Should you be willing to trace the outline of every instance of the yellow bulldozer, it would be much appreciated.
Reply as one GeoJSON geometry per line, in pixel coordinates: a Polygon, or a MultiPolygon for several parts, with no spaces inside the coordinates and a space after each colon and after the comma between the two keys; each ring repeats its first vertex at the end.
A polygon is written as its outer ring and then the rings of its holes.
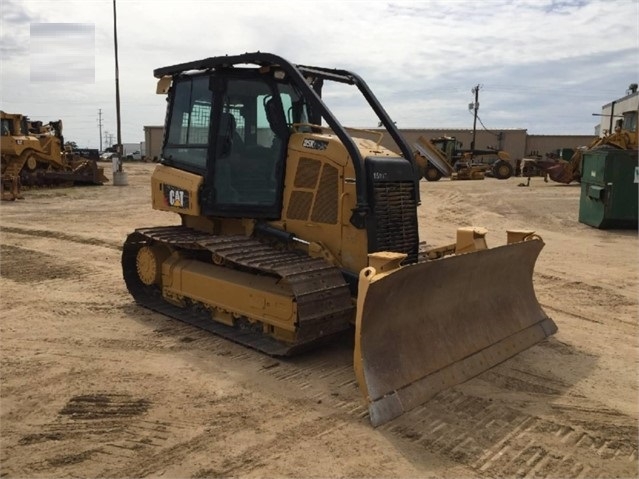
{"type": "Polygon", "coordinates": [[[152,207],[181,215],[181,225],[142,227],[129,234],[122,248],[123,278],[135,301],[142,306],[208,330],[272,356],[291,356],[346,334],[355,334],[354,369],[374,426],[382,424],[424,402],[443,389],[469,379],[553,334],[557,327],[538,304],[532,284],[533,269],[544,242],[531,231],[510,231],[505,245],[487,249],[484,228],[458,228],[455,242],[435,248],[420,241],[417,212],[421,200],[413,153],[374,94],[357,74],[349,71],[293,64],[278,55],[260,52],[210,58],[156,69],[159,93],[168,95],[165,133],[161,160],[151,177],[152,207]],[[400,156],[380,146],[381,139],[367,139],[371,132],[344,127],[322,99],[323,87],[332,82],[353,85],[358,89],[401,150],[400,156]]]}
{"type": "Polygon", "coordinates": [[[22,188],[75,184],[102,184],[108,180],[103,173],[103,168],[97,166],[94,160],[83,158],[65,150],[62,132],[62,120],[54,121],[45,124],[39,121],[32,121],[21,114],[11,114],[0,111],[1,195],[2,200],[13,200],[22,198],[22,188]]]}

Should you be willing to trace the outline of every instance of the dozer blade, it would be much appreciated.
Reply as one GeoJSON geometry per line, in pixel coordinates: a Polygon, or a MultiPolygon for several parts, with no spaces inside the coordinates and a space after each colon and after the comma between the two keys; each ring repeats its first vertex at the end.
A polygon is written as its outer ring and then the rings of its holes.
{"type": "Polygon", "coordinates": [[[401,267],[367,267],[360,273],[354,361],[355,372],[361,389],[368,403],[371,423],[376,427],[425,402],[442,390],[465,381],[498,364],[556,332],[556,325],[542,310],[535,296],[532,279],[535,262],[543,246],[541,238],[401,267]]]}

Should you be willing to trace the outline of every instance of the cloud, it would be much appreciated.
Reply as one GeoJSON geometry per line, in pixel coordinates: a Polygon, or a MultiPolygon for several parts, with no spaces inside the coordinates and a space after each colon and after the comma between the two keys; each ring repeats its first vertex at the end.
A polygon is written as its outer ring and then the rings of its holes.
{"type": "Polygon", "coordinates": [[[28,27],[31,23],[39,20],[40,16],[31,12],[20,2],[12,0],[3,0],[1,9],[0,22],[0,52],[3,63],[13,58],[17,58],[28,54],[29,39],[28,34],[28,27]]]}
{"type": "Polygon", "coordinates": [[[2,21],[6,26],[27,24],[36,21],[40,18],[39,15],[31,12],[20,2],[13,0],[3,0],[2,13],[2,21]]]}
{"type": "MultiPolygon", "coordinates": [[[[538,134],[592,134],[597,120],[590,114],[601,111],[601,106],[623,95],[629,83],[639,80],[638,2],[627,0],[554,1],[546,0],[425,1],[421,0],[359,1],[268,1],[140,0],[135,2],[121,1],[117,3],[123,141],[142,141],[143,126],[164,123],[165,98],[155,95],[154,68],[213,56],[261,50],[276,53],[296,63],[353,70],[364,78],[398,125],[405,128],[472,127],[467,105],[472,101],[471,87],[480,83],[480,116],[488,129],[523,128],[538,134]]],[[[105,127],[115,132],[113,16],[112,2],[57,1],[54,8],[42,8],[42,1],[3,1],[1,94],[4,110],[24,113],[41,120],[64,118],[66,137],[96,146],[98,142],[97,113],[101,108],[105,127]],[[43,89],[37,74],[30,83],[29,36],[31,23],[50,24],[48,32],[58,29],[60,24],[94,25],[94,83],[89,83],[90,71],[79,68],[92,62],[89,55],[72,54],[63,54],[68,49],[53,48],[47,66],[40,72],[56,79],[54,91],[43,89]]],[[[327,101],[346,125],[372,128],[378,123],[353,89],[326,89],[327,101]]],[[[82,28],[59,35],[61,39],[82,37],[82,28]]]]}

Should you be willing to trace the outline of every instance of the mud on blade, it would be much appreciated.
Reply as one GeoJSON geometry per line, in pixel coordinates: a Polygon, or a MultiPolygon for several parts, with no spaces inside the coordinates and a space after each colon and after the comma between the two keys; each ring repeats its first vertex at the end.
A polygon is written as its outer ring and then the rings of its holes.
{"type": "Polygon", "coordinates": [[[535,296],[532,279],[535,262],[543,246],[541,239],[527,241],[403,267],[387,273],[381,273],[373,267],[366,268],[360,275],[354,366],[360,387],[368,402],[371,422],[376,427],[421,404],[442,390],[465,381],[517,354],[557,331],[556,325],[542,310],[535,296]]]}

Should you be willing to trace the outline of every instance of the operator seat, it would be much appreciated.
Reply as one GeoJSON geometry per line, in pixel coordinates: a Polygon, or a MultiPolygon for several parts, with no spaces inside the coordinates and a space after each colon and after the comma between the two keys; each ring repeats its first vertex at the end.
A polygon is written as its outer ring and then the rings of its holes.
{"type": "Polygon", "coordinates": [[[221,113],[219,133],[217,145],[217,158],[225,158],[233,154],[240,154],[244,148],[244,145],[242,140],[236,129],[236,121],[234,115],[227,112],[221,113]]]}
{"type": "Polygon", "coordinates": [[[281,104],[272,97],[264,103],[266,117],[270,127],[274,135],[270,149],[269,161],[268,168],[270,177],[274,184],[282,167],[281,163],[283,162],[286,155],[286,148],[290,134],[290,130],[285,117],[281,104]]]}
{"type": "Polygon", "coordinates": [[[283,110],[277,102],[272,97],[265,102],[265,112],[268,123],[275,136],[275,138],[285,143],[288,139],[290,132],[288,125],[287,125],[283,110]]]}
{"type": "Polygon", "coordinates": [[[225,112],[221,112],[216,148],[215,177],[215,185],[217,201],[223,203],[233,203],[237,202],[240,196],[238,192],[242,179],[242,169],[236,158],[242,145],[236,130],[236,122],[234,117],[231,113],[225,112]]]}

